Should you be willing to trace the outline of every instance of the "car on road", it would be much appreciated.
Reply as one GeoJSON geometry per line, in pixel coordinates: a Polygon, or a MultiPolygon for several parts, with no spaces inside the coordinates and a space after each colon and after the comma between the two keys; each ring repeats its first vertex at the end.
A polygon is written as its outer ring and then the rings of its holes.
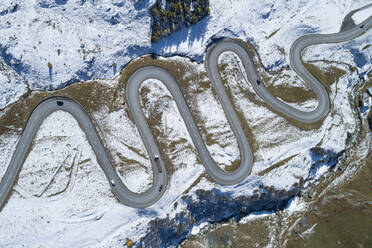
{"type": "Polygon", "coordinates": [[[154,160],[157,165],[159,173],[162,173],[162,171],[161,167],[159,163],[159,156],[157,153],[154,157],[154,160]]]}

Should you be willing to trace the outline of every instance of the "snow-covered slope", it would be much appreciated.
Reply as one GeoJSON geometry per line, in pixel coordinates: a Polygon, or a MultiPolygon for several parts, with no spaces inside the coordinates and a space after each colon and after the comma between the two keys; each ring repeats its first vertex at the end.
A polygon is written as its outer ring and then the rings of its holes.
{"type": "Polygon", "coordinates": [[[28,91],[28,86],[26,81],[2,60],[0,60],[0,109],[3,109],[10,104],[18,100],[22,95],[28,91]]]}
{"type": "Polygon", "coordinates": [[[32,89],[53,89],[62,87],[69,83],[92,78],[110,78],[118,72],[121,67],[133,57],[133,47],[149,47],[150,27],[151,18],[148,13],[150,1],[113,1],[47,0],[5,0],[0,2],[0,57],[30,83],[32,89]],[[47,65],[51,62],[51,67],[47,65]]]}
{"type": "MultiPolygon", "coordinates": [[[[154,1],[142,0],[87,0],[3,0],[0,4],[0,58],[29,83],[31,89],[40,89],[44,90],[55,89],[80,80],[111,78],[132,59],[146,53],[153,52],[163,55],[182,54],[201,61],[207,45],[213,37],[231,37],[249,40],[255,44],[265,66],[270,69],[287,64],[286,56],[281,53],[280,47],[287,53],[292,42],[301,34],[317,32],[325,33],[338,31],[344,15],[353,9],[366,5],[369,0],[313,1],[284,0],[278,1],[256,1],[238,0],[230,1],[220,0],[211,2],[211,15],[194,26],[180,31],[152,45],[150,44],[151,20],[148,10],[154,1]]],[[[8,85],[0,84],[0,92],[7,92],[8,96],[20,96],[24,91],[23,87],[12,87],[8,85]]],[[[0,102],[4,102],[0,108],[13,101],[0,94],[0,102]]],[[[13,77],[9,80],[18,80],[13,77]]]]}
{"type": "MultiPolygon", "coordinates": [[[[37,134],[34,146],[26,160],[13,194],[0,214],[0,236],[0,247],[43,246],[51,247],[123,247],[128,237],[141,247],[168,246],[174,244],[207,223],[233,217],[240,217],[254,209],[270,210],[279,205],[282,209],[298,192],[300,178],[316,178],[326,171],[328,159],[333,165],[336,154],[344,149],[349,136],[358,130],[348,98],[352,86],[358,82],[360,75],[370,70],[372,52],[370,32],[346,44],[314,46],[305,51],[305,60],[324,60],[337,62],[314,62],[325,70],[331,65],[348,72],[337,82],[330,82],[331,113],[317,129],[300,128],[270,110],[255,94],[240,72],[238,60],[231,54],[226,54],[220,58],[226,65],[223,76],[229,83],[234,103],[253,140],[255,162],[252,175],[239,185],[225,187],[211,182],[203,176],[204,171],[183,122],[169,93],[162,85],[152,79],[141,87],[150,89],[143,104],[147,117],[160,111],[161,121],[154,126],[160,135],[160,142],[175,144],[173,148],[165,147],[166,155],[171,158],[172,171],[168,189],[160,201],[149,209],[135,209],[124,206],[115,199],[79,124],[68,114],[59,111],[47,117],[37,134]],[[315,161],[321,161],[319,168],[311,169],[315,161]],[[358,70],[350,73],[348,65],[355,66],[358,70]],[[321,145],[323,151],[311,150],[314,146],[321,145]]],[[[150,18],[147,11],[152,1],[65,0],[17,1],[4,0],[0,5],[0,55],[5,64],[0,74],[0,96],[0,109],[9,105],[30,89],[56,89],[78,80],[94,78],[111,78],[119,72],[120,68],[139,55],[150,52],[166,55],[182,54],[199,61],[203,59],[205,48],[212,38],[225,37],[239,38],[253,42],[266,68],[273,69],[287,65],[287,56],[291,43],[300,35],[311,32],[337,32],[346,13],[366,4],[370,1],[300,1],[296,0],[264,1],[211,1],[211,16],[194,26],[176,33],[154,44],[150,44],[150,18]]],[[[106,104],[91,114],[104,132],[105,141],[116,165],[123,159],[140,166],[131,166],[129,172],[122,175],[123,182],[134,191],[143,191],[151,182],[151,171],[145,150],[134,124],[129,118],[126,105],[122,104],[120,109],[110,111],[106,104]]],[[[199,87],[207,80],[204,65],[178,56],[158,59],[185,64],[189,71],[183,76],[189,81],[188,90],[194,97],[191,106],[199,112],[205,129],[216,136],[214,144],[208,146],[214,159],[225,166],[240,158],[237,145],[222,109],[216,100],[210,87],[199,87]],[[191,72],[198,74],[197,80],[190,77],[191,72]]],[[[12,131],[0,136],[0,179],[4,173],[14,150],[20,130],[6,126],[12,131]]],[[[283,76],[269,82],[275,86],[304,88],[293,71],[284,70],[283,76]]],[[[117,80],[99,81],[110,87],[116,87],[117,80]]],[[[317,103],[310,98],[300,107],[312,107],[317,103]]]]}

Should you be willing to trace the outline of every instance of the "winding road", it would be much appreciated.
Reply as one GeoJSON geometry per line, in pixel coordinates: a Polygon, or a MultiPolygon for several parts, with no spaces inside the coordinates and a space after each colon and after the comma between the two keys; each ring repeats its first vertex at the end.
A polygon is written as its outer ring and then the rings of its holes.
{"type": "Polygon", "coordinates": [[[54,97],[44,100],[33,110],[21,135],[10,163],[0,183],[0,209],[3,207],[25,159],[31,143],[43,120],[54,111],[61,110],[68,112],[78,121],[95,153],[98,161],[110,184],[113,192],[120,202],[131,207],[143,208],[151,205],[158,201],[167,188],[168,179],[166,169],[158,148],[144,116],[140,103],[139,94],[139,88],[145,79],[156,79],[161,81],[167,88],[175,101],[201,159],[209,176],[218,183],[226,185],[236,184],[244,179],[250,174],[253,163],[253,157],[250,145],[244,132],[238,117],[227,95],[218,71],[218,59],[222,52],[231,51],[239,56],[247,73],[248,79],[259,96],[274,109],[296,120],[309,123],[318,121],[327,115],[330,105],[328,94],[324,86],[306,70],[301,60],[301,52],[306,47],[318,44],[342,42],[350,40],[366,32],[372,25],[372,16],[358,25],[348,25],[348,29],[332,34],[312,34],[298,38],[291,47],[289,56],[291,66],[295,71],[311,88],[315,93],[318,99],[318,106],[313,111],[302,111],[293,107],[273,96],[261,82],[251,57],[243,44],[235,40],[227,39],[221,41],[208,48],[205,59],[205,66],[234,134],[237,139],[241,157],[241,164],[234,172],[226,172],[219,168],[213,160],[199,132],[175,78],[167,70],[153,66],[147,66],[139,69],[131,75],[126,85],[126,95],[129,108],[142,138],[151,161],[153,174],[153,183],[151,188],[143,193],[134,193],[125,186],[117,173],[89,116],[80,104],[73,100],[65,97],[54,97]]]}

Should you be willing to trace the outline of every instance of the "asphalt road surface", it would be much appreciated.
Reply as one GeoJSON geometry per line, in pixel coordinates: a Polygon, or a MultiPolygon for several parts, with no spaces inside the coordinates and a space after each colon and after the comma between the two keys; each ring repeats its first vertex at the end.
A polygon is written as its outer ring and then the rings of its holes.
{"type": "Polygon", "coordinates": [[[213,160],[198,130],[175,78],[167,70],[153,66],[147,66],[139,69],[131,75],[126,86],[126,94],[128,105],[151,160],[153,175],[153,183],[150,189],[142,193],[135,193],[129,190],[122,182],[108,156],[95,127],[89,116],[79,103],[66,97],[54,97],[44,100],[33,110],[21,135],[10,163],[0,183],[0,209],[3,207],[25,159],[31,143],[43,120],[54,111],[63,110],[74,116],[82,129],[86,134],[87,138],[95,153],[98,161],[106,176],[114,194],[122,203],[131,207],[144,208],[156,203],[166,190],[168,181],[167,173],[161,155],[146,121],[139,100],[139,86],[147,79],[158,79],[164,84],[172,95],[183,118],[201,159],[209,176],[219,184],[230,185],[238,183],[245,179],[250,174],[253,163],[253,157],[250,145],[245,135],[237,115],[227,95],[219,74],[217,65],[219,56],[224,52],[231,51],[239,56],[246,71],[249,81],[258,95],[274,109],[296,120],[309,123],[318,121],[327,115],[330,105],[328,94],[324,86],[306,70],[301,60],[301,52],[306,47],[318,44],[342,42],[350,40],[362,34],[372,26],[372,16],[359,25],[349,24],[347,29],[334,34],[312,34],[301,37],[295,41],[290,50],[289,58],[291,66],[302,79],[312,88],[318,99],[318,106],[313,111],[303,111],[291,106],[275,97],[268,91],[257,74],[256,69],[249,54],[242,43],[236,40],[226,39],[215,44],[207,50],[205,61],[206,68],[238,143],[241,157],[241,164],[234,172],[226,172],[219,168],[213,160]]]}

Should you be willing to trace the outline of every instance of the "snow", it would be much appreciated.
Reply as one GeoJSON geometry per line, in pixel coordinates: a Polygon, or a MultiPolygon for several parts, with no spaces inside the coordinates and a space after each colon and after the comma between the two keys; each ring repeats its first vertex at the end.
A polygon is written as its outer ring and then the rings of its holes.
{"type": "Polygon", "coordinates": [[[73,82],[95,78],[112,78],[133,56],[131,50],[138,46],[149,46],[150,26],[150,17],[147,11],[151,3],[145,1],[89,1],[62,1],[46,0],[42,1],[30,0],[19,0],[15,1],[5,0],[0,4],[0,10],[8,10],[5,15],[0,15],[0,55],[2,59],[28,81],[32,89],[56,89],[73,82]],[[16,11],[9,11],[17,6],[16,11]],[[47,64],[51,63],[52,69],[47,64]]]}
{"type": "Polygon", "coordinates": [[[268,216],[272,215],[272,212],[262,211],[258,211],[260,212],[254,212],[247,216],[243,218],[239,221],[239,224],[244,224],[248,223],[253,220],[258,220],[256,219],[264,218],[268,216]]]}
{"type": "Polygon", "coordinates": [[[310,235],[314,232],[315,226],[316,228],[317,224],[316,222],[315,224],[311,226],[311,227],[307,229],[303,232],[301,233],[301,237],[305,237],[303,236],[307,237],[305,236],[310,235]]]}
{"type": "Polygon", "coordinates": [[[26,83],[17,73],[4,63],[3,63],[0,58],[0,110],[5,108],[9,105],[15,102],[24,94],[28,91],[28,87],[26,83]]]}
{"type": "MultiPolygon", "coordinates": [[[[27,81],[31,89],[47,90],[60,88],[77,81],[82,80],[112,78],[131,60],[146,53],[152,52],[162,55],[181,54],[200,61],[212,37],[228,37],[251,41],[255,44],[265,67],[274,68],[286,65],[285,59],[278,48],[283,48],[287,54],[291,44],[297,37],[307,33],[318,32],[322,33],[337,32],[345,15],[350,11],[367,4],[369,0],[313,1],[284,0],[278,1],[253,1],[237,0],[232,4],[224,0],[212,1],[210,17],[204,19],[196,25],[178,32],[154,44],[150,42],[151,18],[148,10],[154,1],[127,1],[115,0],[90,1],[18,0],[3,0],[0,6],[0,61],[2,60],[27,81]],[[267,38],[276,31],[274,36],[267,38]],[[50,62],[52,67],[47,67],[50,62]]],[[[6,88],[12,100],[4,100],[7,105],[19,98],[23,89],[18,87],[6,88]]],[[[0,93],[4,91],[0,84],[0,93]]]]}
{"type": "Polygon", "coordinates": [[[366,33],[352,40],[343,43],[331,44],[323,44],[306,48],[303,54],[303,58],[308,61],[315,61],[319,60],[332,61],[337,61],[338,63],[348,65],[346,64],[352,65],[356,67],[360,75],[368,73],[372,68],[371,62],[372,60],[372,46],[366,46],[370,44],[370,38],[372,34],[372,30],[370,28],[366,33]]]}
{"type": "Polygon", "coordinates": [[[151,186],[152,180],[151,165],[143,143],[136,128],[125,113],[123,109],[121,109],[107,114],[107,110],[99,112],[95,119],[99,121],[99,125],[103,127],[109,127],[109,133],[105,133],[104,139],[110,153],[113,158],[116,165],[116,170],[125,185],[131,190],[138,193],[145,191],[151,186]],[[130,158],[137,162],[131,164],[122,162],[121,157],[130,158]],[[138,177],[139,173],[142,176],[140,181],[138,177]],[[130,147],[134,148],[136,149],[127,149],[130,147]],[[122,135],[124,131],[126,135],[122,135]],[[140,151],[142,152],[135,152],[140,151]]]}
{"type": "Polygon", "coordinates": [[[191,235],[195,235],[201,231],[199,230],[202,230],[206,225],[207,227],[208,223],[204,222],[202,223],[198,226],[195,226],[192,228],[191,235]]]}
{"type": "MultiPolygon", "coordinates": [[[[338,62],[332,64],[348,73],[331,85],[332,115],[327,116],[318,129],[305,130],[291,124],[284,118],[271,111],[255,93],[238,70],[240,62],[230,53],[224,54],[219,61],[227,63],[228,75],[221,75],[227,79],[237,112],[242,113],[243,123],[248,126],[255,158],[252,174],[238,186],[223,186],[211,182],[203,176],[205,171],[199,160],[186,127],[170,94],[162,84],[155,80],[148,80],[141,85],[150,89],[147,95],[148,101],[142,101],[145,116],[150,117],[160,111],[161,121],[155,127],[160,134],[156,141],[166,144],[164,153],[170,158],[174,171],[170,174],[168,188],[158,203],[148,209],[133,209],[120,204],[111,193],[109,185],[82,130],[71,116],[64,112],[55,112],[46,119],[37,133],[33,147],[24,164],[13,193],[0,215],[0,230],[8,230],[0,234],[0,246],[57,247],[122,247],[126,237],[137,241],[145,234],[147,225],[155,217],[173,216],[186,209],[181,198],[186,194],[194,196],[196,190],[218,189],[222,192],[230,192],[233,196],[250,195],[261,184],[287,190],[301,178],[307,178],[312,162],[308,149],[317,145],[338,152],[345,149],[346,134],[356,132],[356,124],[348,98],[351,86],[358,82],[359,74],[371,70],[371,48],[363,49],[370,41],[371,31],[364,35],[347,43],[309,47],[304,54],[304,60],[314,61],[323,60],[338,62]],[[356,66],[357,71],[350,73],[348,65],[356,66]],[[168,145],[179,142],[174,149],[168,145]],[[362,53],[365,60],[356,59],[362,53]]],[[[150,18],[147,11],[153,1],[48,1],[5,0],[0,4],[0,13],[5,9],[10,10],[4,15],[0,15],[0,66],[5,69],[0,69],[0,109],[4,109],[18,99],[30,89],[46,90],[60,88],[75,81],[100,78],[102,83],[110,87],[116,87],[118,74],[123,66],[136,57],[152,51],[162,55],[182,54],[201,62],[206,48],[212,37],[230,37],[252,41],[265,67],[274,70],[287,65],[289,47],[298,36],[311,32],[329,33],[338,31],[344,17],[350,10],[366,5],[368,1],[357,0],[325,1],[250,1],[238,0],[233,3],[221,0],[211,1],[211,15],[195,26],[180,31],[154,44],[150,44],[150,18]],[[19,6],[15,12],[10,11],[17,2],[19,6]],[[49,73],[48,62],[53,65],[49,73]]],[[[151,186],[152,179],[151,166],[144,146],[137,129],[124,108],[110,112],[105,106],[92,115],[102,129],[105,142],[122,181],[134,192],[143,192],[151,186]],[[133,163],[122,163],[122,158],[130,159],[133,163]]],[[[207,146],[215,161],[223,168],[240,159],[237,142],[220,105],[210,88],[195,95],[195,105],[202,120],[203,138],[212,133],[215,143],[207,146]]],[[[0,137],[0,179],[4,173],[14,151],[20,130],[12,130],[0,137]]],[[[293,71],[283,71],[284,77],[268,83],[308,89],[293,71]]],[[[193,73],[205,73],[204,65],[176,56],[159,59],[186,63],[193,73]]],[[[296,197],[285,210],[290,213],[300,211],[304,206],[296,197]]],[[[315,99],[295,104],[301,108],[312,108],[317,104],[315,99]]],[[[245,217],[242,222],[271,213],[257,212],[245,217]]],[[[207,223],[192,227],[191,235],[198,233],[207,223]]],[[[328,167],[322,167],[316,174],[322,174],[328,167]]],[[[190,82],[191,87],[197,87],[199,82],[190,82]]],[[[324,62],[318,61],[317,66],[324,67],[324,62]]]]}
{"type": "Polygon", "coordinates": [[[18,141],[18,137],[12,133],[13,134],[3,135],[1,136],[0,143],[0,161],[3,161],[0,167],[0,173],[1,179],[5,173],[7,167],[5,165],[9,164],[16,147],[16,145],[18,141]]]}
{"type": "Polygon", "coordinates": [[[356,24],[358,24],[362,22],[368,18],[368,17],[372,16],[372,4],[371,6],[365,9],[359,11],[352,15],[352,18],[356,24]]]}
{"type": "MultiPolygon", "coordinates": [[[[176,150],[166,149],[165,153],[171,157],[174,171],[169,177],[170,181],[167,190],[158,203],[145,210],[132,209],[121,204],[115,199],[88,143],[85,136],[74,119],[69,114],[62,112],[55,112],[44,121],[35,139],[35,144],[26,161],[12,196],[0,215],[0,223],[8,228],[6,236],[0,242],[12,246],[26,244],[32,247],[41,244],[48,246],[104,246],[119,247],[127,237],[137,241],[143,235],[150,220],[156,217],[173,216],[184,209],[181,198],[184,194],[204,172],[204,168],[199,162],[185,125],[170,94],[162,84],[155,80],[148,80],[141,86],[150,88],[146,103],[142,102],[146,117],[155,114],[151,110],[161,102],[162,122],[155,127],[165,133],[164,141],[168,143],[179,140],[184,140],[176,150]],[[179,203],[177,209],[172,208],[174,201],[179,203]],[[47,186],[54,175],[55,180],[51,185],[47,186]],[[34,233],[33,237],[27,236],[30,232],[34,233]],[[67,184],[69,177],[72,183],[67,184]]],[[[218,188],[221,192],[231,192],[234,196],[251,195],[260,184],[271,185],[278,189],[288,189],[301,177],[305,178],[312,163],[307,150],[323,140],[328,140],[321,145],[338,151],[344,148],[346,133],[355,131],[355,122],[352,117],[351,108],[344,98],[348,95],[348,80],[355,81],[358,75],[354,73],[345,75],[339,82],[331,85],[334,117],[328,116],[320,128],[312,131],[305,131],[287,124],[285,120],[258,103],[253,102],[240,94],[250,90],[248,84],[236,70],[232,70],[227,76],[237,111],[241,110],[246,122],[251,126],[258,148],[255,152],[255,163],[253,167],[253,174],[238,186],[224,186],[212,183],[202,176],[199,183],[191,188],[187,194],[193,195],[197,189],[209,190],[218,188]],[[284,165],[258,176],[262,172],[275,164],[289,158],[284,165]]],[[[121,174],[122,181],[131,189],[138,192],[146,190],[152,182],[150,165],[143,145],[135,125],[131,122],[124,108],[110,113],[106,108],[102,108],[92,115],[104,132],[104,140],[116,164],[121,160],[115,155],[120,152],[124,157],[132,159],[145,166],[132,166],[130,173],[121,174]],[[134,147],[139,151],[135,153],[127,147],[134,147]]],[[[214,157],[217,162],[229,163],[239,158],[239,151],[225,116],[209,89],[196,96],[196,105],[205,121],[204,125],[211,133],[221,133],[227,131],[231,134],[221,138],[216,144],[208,147],[212,154],[222,154],[226,148],[221,146],[227,143],[231,153],[237,155],[229,160],[220,160],[223,155],[214,157]],[[208,117],[208,113],[215,113],[215,118],[208,117]]],[[[5,171],[15,146],[17,136],[12,133],[1,138],[5,161],[0,164],[0,170],[5,171]]],[[[179,57],[162,59],[181,61],[188,64],[195,71],[204,71],[204,66],[179,57]]],[[[233,58],[226,56],[221,60],[234,68],[233,58]]],[[[191,230],[194,235],[201,229],[198,225],[191,230]]],[[[350,56],[350,63],[354,62],[350,56]]]]}

